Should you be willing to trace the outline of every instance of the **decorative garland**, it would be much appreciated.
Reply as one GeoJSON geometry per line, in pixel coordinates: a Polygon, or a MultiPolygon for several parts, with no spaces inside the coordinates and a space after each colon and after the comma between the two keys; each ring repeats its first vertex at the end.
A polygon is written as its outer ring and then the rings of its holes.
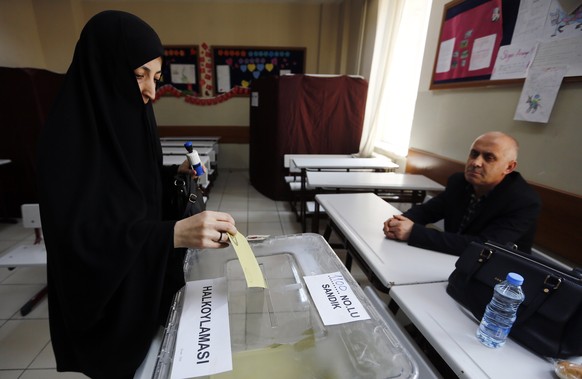
{"type": "Polygon", "coordinates": [[[196,96],[188,95],[184,95],[182,92],[171,85],[168,84],[161,87],[157,90],[155,100],[157,101],[161,96],[170,95],[177,97],[184,97],[185,102],[195,105],[215,105],[226,101],[237,95],[247,95],[250,93],[250,89],[237,86],[233,88],[228,92],[218,95],[220,96],[201,98],[196,96]]]}

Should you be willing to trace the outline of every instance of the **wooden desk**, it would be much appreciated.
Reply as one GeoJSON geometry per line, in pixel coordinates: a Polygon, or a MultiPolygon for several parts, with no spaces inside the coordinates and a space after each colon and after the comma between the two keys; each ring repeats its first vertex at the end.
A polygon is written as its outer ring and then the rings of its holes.
{"type": "Polygon", "coordinates": [[[299,169],[292,163],[293,159],[302,158],[328,159],[331,158],[335,159],[342,158],[350,158],[354,157],[350,154],[284,154],[284,167],[289,170],[290,173],[297,172],[295,173],[300,173],[300,169],[299,169]]]}
{"type": "Polygon", "coordinates": [[[211,148],[216,147],[217,143],[216,141],[208,140],[160,140],[161,145],[164,147],[184,147],[184,143],[189,142],[191,142],[193,147],[206,147],[211,148]]]}
{"type": "MultiPolygon", "coordinates": [[[[307,186],[313,188],[316,193],[348,191],[353,192],[372,192],[377,194],[385,200],[393,202],[405,202],[415,204],[423,203],[427,192],[438,192],[443,191],[445,187],[438,183],[422,175],[406,174],[387,172],[319,172],[307,171],[306,176],[307,186]]],[[[319,208],[316,202],[312,231],[317,233],[319,230],[318,220],[319,216],[319,208]]]]}
{"type": "Polygon", "coordinates": [[[191,142],[194,149],[203,148],[210,148],[215,150],[217,155],[219,151],[219,145],[217,141],[211,140],[202,140],[194,139],[192,140],[160,140],[162,147],[180,147],[184,148],[184,142],[191,142]]]}
{"type": "Polygon", "coordinates": [[[342,239],[348,252],[346,267],[350,270],[351,258],[355,258],[373,285],[382,291],[387,292],[394,286],[434,282],[445,282],[453,270],[458,257],[410,246],[405,243],[388,239],[383,234],[383,222],[393,215],[402,213],[373,193],[356,193],[354,194],[318,194],[315,198],[317,203],[324,207],[329,217],[330,226],[342,239]]]}
{"type": "Polygon", "coordinates": [[[161,146],[178,146],[183,147],[184,143],[189,141],[193,143],[193,146],[200,147],[206,147],[213,148],[216,154],[220,153],[219,152],[219,142],[222,137],[216,136],[175,136],[171,137],[164,137],[160,138],[161,146]]]}
{"type": "Polygon", "coordinates": [[[38,244],[21,243],[10,249],[0,257],[0,267],[13,268],[23,266],[46,266],[47,261],[46,252],[46,248],[43,241],[38,244]]]}
{"type": "MultiPolygon", "coordinates": [[[[478,322],[471,313],[460,305],[446,293],[447,283],[430,283],[396,287],[391,290],[390,295],[408,317],[456,374],[460,378],[555,378],[553,371],[553,364],[548,360],[533,353],[510,339],[502,348],[496,349],[487,348],[478,341],[475,335],[478,326],[478,322]]],[[[582,362],[582,357],[578,357],[577,361],[582,362]]]]}
{"type": "Polygon", "coordinates": [[[355,170],[380,171],[395,171],[399,166],[386,157],[362,158],[349,157],[347,158],[324,158],[310,157],[304,158],[300,157],[292,159],[291,166],[301,170],[300,215],[303,233],[306,231],[306,174],[307,170],[323,171],[330,170],[336,170],[351,171],[355,170]]]}
{"type": "MultiPolygon", "coordinates": [[[[184,156],[188,152],[184,147],[166,146],[162,146],[162,151],[163,155],[180,155],[184,156]]],[[[216,153],[213,148],[205,147],[198,147],[194,149],[198,152],[199,156],[205,156],[203,155],[209,156],[211,163],[214,163],[216,159],[216,153]]]]}
{"type": "Polygon", "coordinates": [[[185,141],[183,142],[196,140],[199,141],[213,141],[218,142],[222,138],[219,136],[173,136],[171,137],[164,137],[160,138],[160,141],[185,141]]]}
{"type": "Polygon", "coordinates": [[[444,186],[422,175],[396,173],[390,172],[323,172],[308,171],[306,174],[307,184],[315,188],[344,189],[358,189],[371,191],[396,190],[405,189],[419,191],[432,191],[439,192],[444,190],[444,186]]]}
{"type": "Polygon", "coordinates": [[[291,192],[290,202],[292,209],[297,214],[297,220],[301,222],[301,200],[304,195],[301,191],[301,180],[297,181],[297,179],[301,179],[301,169],[297,168],[293,162],[294,159],[310,158],[315,159],[331,159],[352,158],[353,154],[284,154],[284,168],[286,171],[286,175],[285,180],[289,185],[291,192]],[[296,205],[299,204],[299,207],[296,205]]]}
{"type": "Polygon", "coordinates": [[[386,157],[360,158],[354,157],[323,157],[311,156],[309,157],[296,157],[291,160],[290,168],[295,168],[301,170],[311,169],[314,170],[343,170],[347,171],[352,170],[375,170],[392,171],[398,168],[399,166],[386,157]]]}

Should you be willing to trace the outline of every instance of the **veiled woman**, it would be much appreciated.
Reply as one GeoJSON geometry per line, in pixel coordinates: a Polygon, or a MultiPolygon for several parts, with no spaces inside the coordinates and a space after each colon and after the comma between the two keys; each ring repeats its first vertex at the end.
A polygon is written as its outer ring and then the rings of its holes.
{"type": "Polygon", "coordinates": [[[156,82],[160,79],[163,49],[159,38],[152,28],[136,16],[121,11],[106,11],[93,16],[85,26],[76,47],[71,65],[39,141],[38,166],[41,217],[48,257],[49,318],[51,338],[58,371],[79,371],[93,378],[132,378],[145,356],[155,333],[165,321],[173,295],[184,284],[183,259],[184,247],[215,248],[226,246],[227,233],[236,234],[233,217],[225,213],[207,211],[181,220],[162,220],[162,189],[172,175],[164,171],[160,144],[152,106],[156,82]]]}

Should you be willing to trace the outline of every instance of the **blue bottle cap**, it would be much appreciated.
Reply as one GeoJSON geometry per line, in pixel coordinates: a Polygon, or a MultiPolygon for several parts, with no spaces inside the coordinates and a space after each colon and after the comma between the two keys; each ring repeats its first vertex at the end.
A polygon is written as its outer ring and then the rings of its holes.
{"type": "Polygon", "coordinates": [[[509,272],[511,273],[508,273],[506,279],[510,284],[518,286],[522,285],[524,281],[524,278],[519,274],[513,272],[509,272]]]}

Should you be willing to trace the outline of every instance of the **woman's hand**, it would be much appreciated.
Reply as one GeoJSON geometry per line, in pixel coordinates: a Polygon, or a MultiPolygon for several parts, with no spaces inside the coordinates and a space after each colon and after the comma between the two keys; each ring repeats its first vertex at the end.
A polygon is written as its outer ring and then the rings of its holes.
{"type": "Polygon", "coordinates": [[[237,233],[234,220],[230,214],[221,212],[205,211],[184,219],[177,221],[174,227],[174,248],[182,247],[193,248],[218,248],[228,246],[229,239],[227,233],[233,235],[237,233]]]}

